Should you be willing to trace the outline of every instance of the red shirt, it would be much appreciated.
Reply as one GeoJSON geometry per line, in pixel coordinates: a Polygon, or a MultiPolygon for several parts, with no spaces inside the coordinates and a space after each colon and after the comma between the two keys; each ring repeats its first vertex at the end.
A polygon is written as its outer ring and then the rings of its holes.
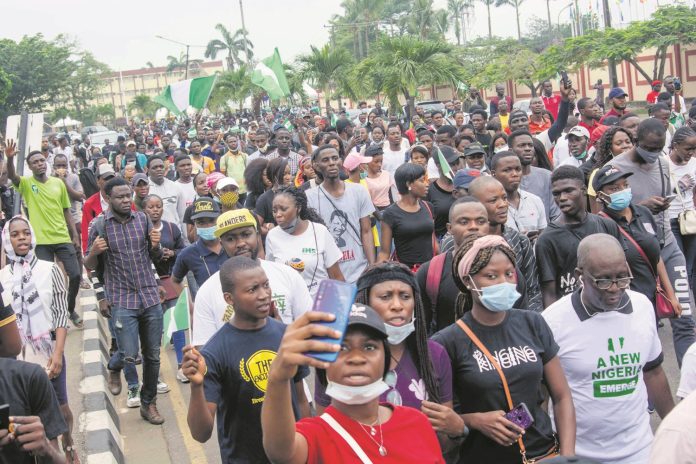
{"type": "Polygon", "coordinates": [[[543,117],[542,123],[535,123],[530,116],[529,121],[529,131],[532,135],[536,135],[549,129],[552,125],[551,121],[547,117],[543,117]]]}
{"type": "Polygon", "coordinates": [[[623,114],[619,114],[613,107],[612,109],[605,113],[601,119],[600,120],[600,124],[603,124],[605,119],[608,117],[613,116],[619,117],[619,118],[624,115],[623,114]]]}
{"type": "Polygon", "coordinates": [[[599,126],[600,124],[596,121],[593,120],[593,125],[589,125],[581,121],[577,124],[587,129],[590,135],[592,134],[593,130],[599,126]]]}
{"type": "Polygon", "coordinates": [[[560,95],[553,95],[549,97],[541,96],[543,101],[546,109],[553,115],[554,119],[557,119],[561,99],[560,95]]]}
{"type": "MultiPolygon", "coordinates": [[[[88,232],[91,221],[103,212],[101,204],[101,192],[97,192],[86,200],[83,205],[83,218],[81,224],[81,232],[83,254],[86,254],[88,242],[88,232]]],[[[134,203],[131,203],[131,209],[135,212],[135,207],[134,203]]]]}
{"type": "Polygon", "coordinates": [[[651,104],[653,104],[655,103],[660,92],[651,91],[651,92],[647,94],[646,101],[651,104]]]}
{"type": "MultiPolygon", "coordinates": [[[[376,463],[392,464],[415,463],[429,464],[434,463],[445,464],[437,437],[426,416],[418,410],[406,407],[386,405],[393,409],[392,417],[381,426],[383,443],[388,455],[383,457],[379,455],[378,447],[369,434],[369,427],[363,427],[357,422],[344,415],[330,405],[326,410],[354,439],[370,459],[376,463]]],[[[343,438],[320,417],[304,418],[296,424],[296,430],[306,438],[308,445],[308,463],[354,464],[360,462],[356,454],[343,438]]],[[[373,438],[380,444],[379,428],[376,428],[377,432],[373,438]]]]}

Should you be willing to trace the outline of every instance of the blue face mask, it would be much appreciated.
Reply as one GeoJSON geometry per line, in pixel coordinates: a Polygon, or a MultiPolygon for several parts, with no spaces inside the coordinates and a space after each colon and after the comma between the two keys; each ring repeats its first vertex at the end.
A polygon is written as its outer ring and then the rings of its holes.
{"type": "Polygon", "coordinates": [[[630,205],[632,198],[632,192],[630,188],[626,189],[609,195],[610,200],[607,206],[611,209],[616,211],[620,211],[626,208],[630,205]]]}
{"type": "Polygon", "coordinates": [[[215,235],[214,234],[216,230],[216,226],[212,226],[210,227],[203,228],[199,227],[196,227],[196,230],[198,237],[204,240],[211,241],[216,239],[215,235]]]}
{"type": "Polygon", "coordinates": [[[493,312],[500,312],[507,311],[513,308],[514,303],[522,296],[516,289],[516,284],[506,282],[485,287],[480,290],[474,286],[474,290],[479,292],[481,304],[489,310],[493,312]]]}

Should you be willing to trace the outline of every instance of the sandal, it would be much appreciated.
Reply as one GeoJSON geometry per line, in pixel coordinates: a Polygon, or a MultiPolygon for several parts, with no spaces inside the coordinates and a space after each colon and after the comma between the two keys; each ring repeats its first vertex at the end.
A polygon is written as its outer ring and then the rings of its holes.
{"type": "Polygon", "coordinates": [[[76,312],[74,312],[69,315],[70,320],[76,328],[82,328],[83,326],[83,320],[80,315],[76,312]]]}
{"type": "Polygon", "coordinates": [[[66,460],[67,464],[80,464],[80,462],[78,454],[75,449],[74,445],[72,446],[68,446],[64,447],[64,451],[66,456],[66,460]]]}

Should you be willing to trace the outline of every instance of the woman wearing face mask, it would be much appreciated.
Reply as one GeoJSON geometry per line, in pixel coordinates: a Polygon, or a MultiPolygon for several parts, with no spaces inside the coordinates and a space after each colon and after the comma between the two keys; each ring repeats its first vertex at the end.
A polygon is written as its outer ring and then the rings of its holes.
{"type": "Polygon", "coordinates": [[[227,177],[218,181],[215,188],[221,207],[221,212],[223,213],[232,210],[239,209],[243,207],[239,200],[240,196],[239,191],[239,187],[236,181],[232,177],[227,177]]]}
{"type": "Polygon", "coordinates": [[[371,138],[372,142],[376,144],[380,144],[384,141],[385,133],[384,129],[381,125],[376,125],[372,127],[371,132],[371,138]]]}
{"type": "Polygon", "coordinates": [[[303,191],[294,187],[289,187],[278,190],[273,200],[273,215],[278,226],[270,230],[266,238],[265,250],[267,260],[285,264],[300,272],[311,295],[314,296],[320,281],[328,278],[341,281],[345,280],[339,266],[342,254],[334,239],[315,210],[307,206],[307,197],[303,191]]]}
{"type": "MultiPolygon", "coordinates": [[[[171,281],[172,272],[177,256],[185,247],[182,235],[178,225],[162,220],[163,206],[162,199],[158,196],[153,194],[144,199],[144,211],[152,222],[153,229],[161,232],[160,244],[162,248],[162,256],[160,260],[154,263],[157,273],[166,292],[165,300],[162,306],[164,311],[174,307],[178,298],[179,290],[171,281]]],[[[183,358],[183,348],[185,344],[185,329],[172,333],[172,340],[178,363],[176,378],[183,383],[189,382],[181,370],[181,365],[183,358]]]]}
{"type": "Polygon", "coordinates": [[[287,158],[278,157],[271,160],[268,166],[268,177],[272,185],[270,189],[265,192],[258,198],[254,212],[258,219],[261,233],[265,237],[268,232],[276,225],[274,216],[272,210],[273,199],[276,193],[280,188],[290,186],[292,182],[291,170],[287,158]]]}
{"type": "Polygon", "coordinates": [[[610,165],[606,165],[598,170],[593,180],[593,186],[597,194],[596,200],[601,209],[598,214],[615,221],[625,239],[626,258],[633,276],[629,289],[645,294],[655,305],[655,294],[657,286],[656,275],[659,279],[661,287],[666,293],[674,308],[680,313],[681,308],[670,281],[663,261],[660,255],[661,248],[660,243],[654,231],[658,230],[656,222],[651,212],[645,207],[631,202],[632,198],[631,190],[628,179],[633,173],[624,172],[610,165]]]}
{"type": "Polygon", "coordinates": [[[630,133],[623,128],[618,126],[611,126],[602,135],[596,145],[596,150],[591,159],[592,165],[588,183],[588,195],[590,198],[590,203],[591,211],[596,214],[601,210],[601,205],[595,201],[596,197],[596,192],[592,186],[595,174],[598,170],[608,163],[615,157],[633,148],[632,139],[630,133]]]}
{"type": "MultiPolygon", "coordinates": [[[[207,174],[200,172],[194,176],[193,181],[194,187],[196,194],[194,200],[205,197],[212,198],[210,195],[210,191],[207,185],[207,174]]],[[[195,242],[197,238],[196,232],[196,228],[191,217],[193,210],[193,203],[186,208],[183,220],[183,222],[186,226],[186,232],[189,243],[195,242]]]]}
{"type": "Polygon", "coordinates": [[[44,367],[56,394],[62,415],[68,426],[68,431],[62,435],[62,444],[68,463],[80,463],[79,459],[74,447],[72,435],[73,415],[68,403],[64,349],[68,326],[67,291],[63,274],[57,265],[52,262],[39,260],[35,255],[36,239],[32,228],[27,220],[20,216],[15,216],[6,223],[2,231],[2,244],[7,257],[7,264],[0,272],[0,282],[4,291],[3,300],[10,301],[16,316],[23,347],[18,359],[38,364],[44,367]]]}
{"type": "Polygon", "coordinates": [[[459,411],[464,422],[471,432],[460,449],[460,463],[491,463],[502,464],[523,462],[523,456],[529,459],[552,455],[560,450],[560,455],[573,455],[575,444],[575,415],[570,390],[557,355],[558,349],[550,329],[540,314],[532,311],[513,309],[512,305],[520,296],[515,287],[515,255],[505,240],[497,235],[480,236],[472,235],[466,238],[455,254],[452,267],[454,280],[460,291],[455,310],[457,315],[463,315],[456,323],[435,334],[433,339],[444,346],[452,361],[454,393],[459,400],[459,411]],[[534,421],[526,430],[505,417],[507,412],[521,404],[525,405],[534,421]],[[549,417],[542,407],[544,399],[540,388],[543,381],[552,399],[557,435],[553,431],[549,417]],[[494,359],[489,353],[497,353],[494,359]]]}
{"type": "Polygon", "coordinates": [[[362,462],[399,463],[444,463],[436,435],[426,416],[414,409],[380,402],[380,395],[390,388],[383,380],[388,371],[391,357],[384,323],[374,309],[356,303],[352,308],[344,338],[340,346],[310,339],[313,335],[337,339],[340,333],[316,322],[333,320],[334,316],[328,313],[312,312],[305,313],[287,329],[270,370],[261,417],[265,452],[271,462],[296,463],[349,463],[362,462]],[[327,384],[326,392],[331,398],[331,405],[320,417],[306,418],[295,424],[291,399],[291,381],[301,364],[315,367],[321,381],[327,384]],[[322,362],[304,355],[308,350],[334,352],[340,350],[334,363],[322,362]]]}

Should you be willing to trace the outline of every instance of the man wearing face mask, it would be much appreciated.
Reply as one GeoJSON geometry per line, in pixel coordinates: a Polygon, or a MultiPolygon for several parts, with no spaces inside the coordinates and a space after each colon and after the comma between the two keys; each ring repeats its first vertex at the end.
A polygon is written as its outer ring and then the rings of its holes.
{"type": "Polygon", "coordinates": [[[661,366],[663,359],[662,347],[656,331],[653,306],[646,296],[628,289],[633,278],[622,246],[613,236],[599,233],[583,239],[577,248],[577,267],[574,273],[581,285],[571,294],[567,295],[546,309],[542,315],[548,324],[559,347],[558,355],[570,388],[576,413],[576,454],[610,464],[648,464],[652,439],[650,416],[646,408],[648,397],[652,400],[660,417],[665,417],[674,406],[667,378],[661,366]],[[621,358],[620,366],[613,360],[621,358]]]}
{"type": "Polygon", "coordinates": [[[571,156],[562,161],[558,166],[569,165],[579,167],[587,160],[587,153],[588,143],[590,136],[588,129],[583,126],[578,125],[569,130],[565,137],[568,141],[569,152],[571,156]]]}
{"type": "Polygon", "coordinates": [[[685,257],[678,247],[671,229],[669,216],[667,211],[671,202],[676,196],[670,177],[667,160],[660,156],[665,142],[666,133],[663,123],[651,117],[641,122],[638,128],[636,147],[612,159],[611,165],[624,172],[632,172],[631,186],[633,202],[647,207],[655,217],[657,224],[656,234],[661,246],[660,254],[667,270],[672,287],[677,289],[676,294],[683,311],[681,317],[670,319],[673,335],[676,356],[679,366],[686,351],[696,340],[692,310],[694,306],[690,283],[688,277],[685,257]]]}

